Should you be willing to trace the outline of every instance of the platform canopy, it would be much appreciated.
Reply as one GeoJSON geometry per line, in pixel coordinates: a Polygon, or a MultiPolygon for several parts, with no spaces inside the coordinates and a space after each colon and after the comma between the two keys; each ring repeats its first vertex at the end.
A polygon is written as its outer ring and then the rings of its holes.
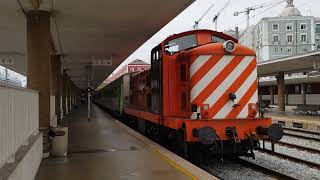
{"type": "Polygon", "coordinates": [[[97,87],[115,68],[148,39],[193,2],[193,0],[89,0],[79,0],[75,1],[67,0],[0,0],[0,57],[9,57],[14,60],[12,64],[1,64],[24,75],[26,74],[26,18],[24,12],[34,9],[46,10],[51,12],[51,40],[55,50],[55,54],[59,54],[63,56],[63,64],[74,83],[81,88],[87,88],[87,72],[91,69],[93,87],[97,87]],[[91,66],[92,62],[97,63],[108,63],[105,65],[91,66]]]}
{"type": "Polygon", "coordinates": [[[258,63],[258,75],[259,77],[276,75],[279,72],[289,73],[302,72],[306,72],[310,71],[315,70],[315,65],[319,65],[318,66],[317,70],[320,70],[320,51],[317,51],[313,52],[303,54],[283,58],[272,60],[263,61],[258,63]]]}

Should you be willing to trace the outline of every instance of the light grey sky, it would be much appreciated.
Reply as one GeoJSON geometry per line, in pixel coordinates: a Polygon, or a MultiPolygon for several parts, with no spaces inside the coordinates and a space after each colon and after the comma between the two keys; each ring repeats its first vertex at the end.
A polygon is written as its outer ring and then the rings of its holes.
{"type": "MultiPolygon", "coordinates": [[[[211,4],[215,4],[209,12],[202,20],[199,24],[199,29],[214,29],[214,24],[212,23],[212,19],[215,15],[224,5],[229,0],[196,0],[195,2],[179,15],[170,22],[140,47],[123,62],[116,70],[128,63],[136,59],[140,59],[150,63],[150,50],[157,45],[170,35],[185,31],[192,30],[195,21],[199,19],[205,12],[211,4]]],[[[261,18],[278,16],[285,7],[287,3],[284,1],[278,5],[273,7],[272,4],[282,1],[280,0],[231,0],[230,4],[220,15],[218,19],[218,31],[233,29],[237,26],[241,29],[244,29],[246,25],[246,18],[245,14],[241,14],[238,16],[233,16],[234,11],[241,11],[248,7],[253,7],[261,4],[265,4],[269,5],[251,12],[250,24],[256,24],[261,18]]],[[[320,0],[294,0],[294,5],[301,11],[302,15],[320,17],[320,0]]]]}

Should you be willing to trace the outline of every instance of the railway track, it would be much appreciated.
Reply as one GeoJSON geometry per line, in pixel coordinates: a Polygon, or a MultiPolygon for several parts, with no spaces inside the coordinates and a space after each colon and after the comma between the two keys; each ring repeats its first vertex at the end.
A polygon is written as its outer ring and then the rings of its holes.
{"type": "Polygon", "coordinates": [[[301,129],[297,129],[291,128],[283,127],[284,130],[289,131],[297,132],[302,133],[313,135],[317,135],[320,136],[320,132],[309,131],[301,129]]]}
{"type": "Polygon", "coordinates": [[[290,161],[303,164],[308,166],[312,168],[315,168],[320,170],[320,164],[315,163],[310,161],[308,161],[298,158],[284,154],[275,152],[271,150],[265,149],[259,149],[260,152],[263,152],[268,154],[274,156],[284,159],[288,159],[290,161]]]}
{"type": "Polygon", "coordinates": [[[279,179],[296,180],[296,178],[294,178],[285,174],[283,174],[279,172],[265,167],[251,162],[240,158],[237,158],[235,161],[240,164],[244,166],[263,173],[274,177],[279,179]]]}
{"type": "MultiPolygon", "coordinates": [[[[277,171],[255,163],[249,161],[239,157],[237,158],[229,158],[225,159],[224,163],[227,163],[227,168],[229,167],[230,169],[230,163],[235,165],[233,166],[237,165],[245,169],[250,169],[250,171],[246,170],[243,170],[243,172],[247,172],[240,176],[239,175],[239,179],[246,179],[246,175],[250,176],[247,178],[252,179],[252,176],[251,176],[253,172],[257,172],[261,174],[263,174],[267,177],[279,179],[297,180],[297,179],[288,175],[281,173],[277,171]],[[252,171],[251,173],[249,172],[252,171]]],[[[218,178],[219,179],[228,179],[231,177],[224,177],[226,176],[218,172],[220,171],[212,171],[209,166],[215,166],[213,165],[199,165],[199,167],[218,178]]],[[[240,170],[236,168],[232,168],[227,172],[231,173],[235,173],[235,172],[239,174],[240,173],[236,171],[240,170]]],[[[224,167],[219,167],[222,168],[224,167]]]]}
{"type": "Polygon", "coordinates": [[[300,150],[305,151],[312,153],[315,153],[320,155],[320,150],[315,149],[307,147],[302,146],[289,143],[285,142],[277,142],[277,144],[293,148],[300,150]]]}
{"type": "Polygon", "coordinates": [[[303,130],[298,129],[286,128],[283,127],[284,131],[284,135],[287,136],[294,137],[307,140],[311,140],[320,142],[320,137],[320,133],[319,132],[315,132],[303,130]],[[295,134],[294,132],[301,133],[299,134],[295,134]],[[313,137],[315,136],[319,136],[319,137],[313,137]],[[307,136],[310,135],[312,136],[307,136]],[[302,135],[303,134],[305,135],[302,135]]]}
{"type": "Polygon", "coordinates": [[[292,137],[294,137],[307,140],[312,140],[320,142],[320,138],[318,138],[307,136],[300,135],[296,134],[288,133],[284,132],[284,135],[292,137]]]}
{"type": "MultiPolygon", "coordinates": [[[[305,151],[312,153],[319,154],[320,156],[320,150],[307,147],[298,145],[285,142],[280,141],[276,143],[276,144],[288,147],[293,148],[300,150],[305,151]]],[[[267,141],[267,140],[265,141],[271,143],[271,141],[267,141]]]]}

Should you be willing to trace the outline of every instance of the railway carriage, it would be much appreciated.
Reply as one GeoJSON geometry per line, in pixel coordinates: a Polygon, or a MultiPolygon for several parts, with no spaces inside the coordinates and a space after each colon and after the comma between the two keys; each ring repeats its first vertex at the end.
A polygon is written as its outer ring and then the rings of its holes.
{"type": "Polygon", "coordinates": [[[250,156],[254,157],[253,150],[259,147],[259,139],[269,139],[273,141],[279,141],[284,133],[280,125],[272,124],[271,118],[265,118],[259,107],[257,90],[258,86],[257,79],[257,63],[256,56],[254,51],[238,43],[236,39],[222,33],[208,30],[194,30],[170,36],[151,51],[151,69],[137,74],[130,74],[130,90],[121,94],[126,101],[123,111],[123,116],[125,120],[139,131],[164,144],[174,145],[186,158],[197,155],[215,157],[222,157],[226,155],[241,156],[250,156]]]}

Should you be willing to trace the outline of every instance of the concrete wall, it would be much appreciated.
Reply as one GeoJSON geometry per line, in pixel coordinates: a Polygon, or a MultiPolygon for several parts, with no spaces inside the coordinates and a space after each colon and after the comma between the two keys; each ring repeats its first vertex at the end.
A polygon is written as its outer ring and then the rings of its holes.
{"type": "Polygon", "coordinates": [[[15,169],[9,177],[8,180],[34,180],[36,174],[40,165],[40,164],[42,157],[42,151],[43,135],[39,136],[30,149],[24,157],[16,167],[15,169]]]}
{"type": "MultiPolygon", "coordinates": [[[[288,104],[291,105],[302,104],[303,102],[303,96],[300,94],[289,94],[288,97],[288,104]]],[[[320,105],[320,94],[306,94],[306,104],[313,105],[320,105]]],[[[262,95],[262,100],[270,100],[271,96],[269,95],[262,95]]],[[[277,104],[278,95],[274,95],[274,103],[277,104]]]]}
{"type": "Polygon", "coordinates": [[[306,100],[307,104],[320,105],[320,94],[307,94],[306,96],[306,100]]]}
{"type": "Polygon", "coordinates": [[[299,104],[303,104],[303,96],[300,94],[289,94],[288,97],[288,104],[291,105],[299,104]]]}

